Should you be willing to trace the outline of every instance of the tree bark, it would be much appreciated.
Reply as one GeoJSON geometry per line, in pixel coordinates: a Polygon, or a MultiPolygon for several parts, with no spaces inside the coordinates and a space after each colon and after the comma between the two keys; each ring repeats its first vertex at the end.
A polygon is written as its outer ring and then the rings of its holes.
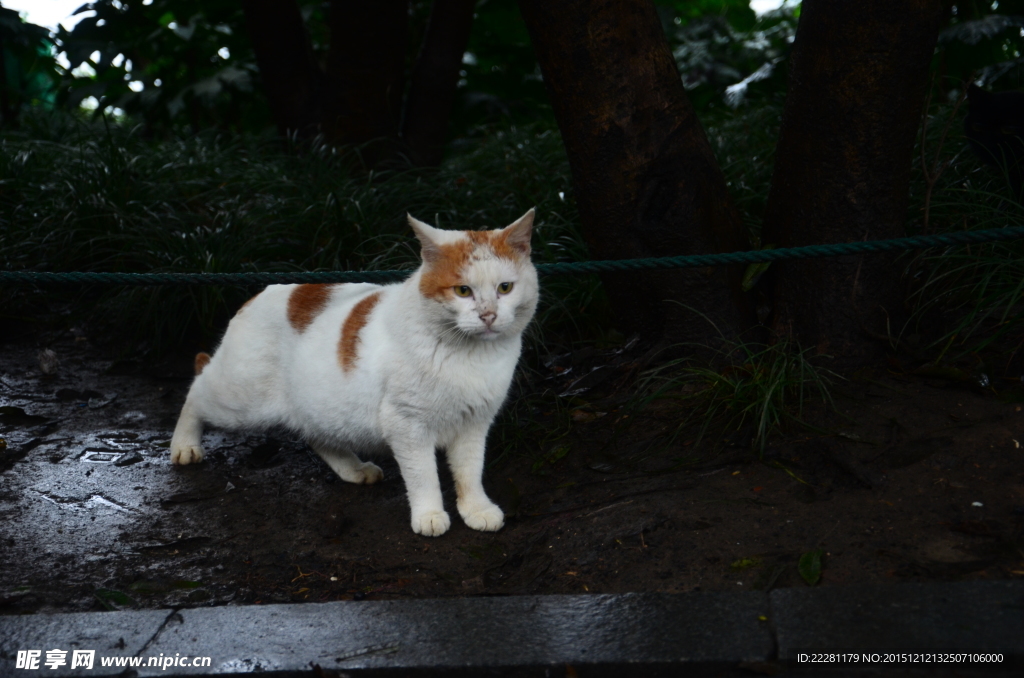
{"type": "MultiPolygon", "coordinates": [[[[591,253],[596,259],[617,259],[745,250],[748,242],[707,138],[687,99],[657,14],[650,0],[518,0],[567,150],[580,217],[591,253]]],[[[680,341],[713,342],[722,333],[733,338],[754,323],[750,302],[740,290],[742,268],[735,266],[712,269],[607,274],[602,276],[618,325],[624,333],[680,341]],[[698,315],[704,314],[718,330],[698,315]]]]}
{"type": "Polygon", "coordinates": [[[252,42],[258,66],[270,109],[279,130],[284,135],[291,133],[307,136],[319,129],[322,115],[321,95],[323,87],[323,77],[311,54],[309,41],[299,8],[296,0],[242,0],[247,30],[252,42]]]}
{"type": "Polygon", "coordinates": [[[364,144],[374,142],[364,150],[364,157],[371,166],[390,156],[397,148],[397,139],[402,103],[408,17],[408,0],[332,0],[329,14],[330,48],[327,57],[325,111],[323,127],[328,138],[339,143],[364,144]]]}
{"type": "Polygon", "coordinates": [[[436,166],[441,161],[462,60],[469,39],[476,0],[434,0],[424,42],[414,69],[404,115],[402,134],[414,162],[419,165],[436,166]]]}
{"type": "MultiPolygon", "coordinates": [[[[902,235],[908,203],[911,156],[925,92],[929,65],[948,4],[934,0],[863,0],[856,2],[804,1],[791,57],[790,80],[763,229],[762,241],[784,247],[896,237],[902,235]]],[[[772,326],[777,335],[836,357],[841,364],[855,364],[876,358],[885,346],[876,340],[899,332],[904,312],[897,255],[868,255],[776,262],[765,277],[774,302],[772,326]]]]}

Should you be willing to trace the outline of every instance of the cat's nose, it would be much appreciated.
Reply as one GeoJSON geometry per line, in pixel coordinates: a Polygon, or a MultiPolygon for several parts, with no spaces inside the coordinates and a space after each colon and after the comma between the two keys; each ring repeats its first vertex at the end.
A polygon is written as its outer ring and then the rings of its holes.
{"type": "Polygon", "coordinates": [[[480,319],[489,327],[490,327],[496,318],[496,313],[492,311],[488,311],[479,315],[480,319]]]}

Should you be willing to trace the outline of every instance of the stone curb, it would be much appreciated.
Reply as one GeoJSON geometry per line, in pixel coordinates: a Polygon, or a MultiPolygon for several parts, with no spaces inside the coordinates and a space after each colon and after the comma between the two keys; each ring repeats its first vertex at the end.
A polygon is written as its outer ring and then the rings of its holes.
{"type": "Polygon", "coordinates": [[[688,674],[753,675],[760,673],[815,675],[877,675],[885,664],[795,664],[797,654],[831,651],[858,652],[1003,653],[1002,664],[900,664],[899,671],[922,671],[930,675],[1024,675],[1024,580],[938,584],[864,585],[730,593],[567,595],[388,601],[370,601],[14,616],[0,616],[0,678],[126,675],[173,676],[266,672],[279,675],[316,674],[323,678],[348,675],[428,675],[563,676],[568,664],[580,676],[678,675],[684,666],[688,674]],[[93,669],[70,669],[72,650],[96,650],[93,669]],[[15,668],[18,650],[42,650],[38,669],[15,668]],[[161,664],[182,657],[210,657],[210,666],[200,667],[161,664]],[[101,658],[142,658],[142,667],[100,666],[101,658]],[[48,649],[68,650],[64,666],[45,667],[48,649]],[[146,665],[154,657],[161,666],[146,665]]]}

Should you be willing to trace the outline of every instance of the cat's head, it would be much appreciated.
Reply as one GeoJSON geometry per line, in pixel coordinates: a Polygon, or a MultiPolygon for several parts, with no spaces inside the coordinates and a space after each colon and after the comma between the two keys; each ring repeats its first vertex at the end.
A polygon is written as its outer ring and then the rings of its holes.
{"type": "Polygon", "coordinates": [[[535,211],[531,209],[519,219],[503,229],[484,231],[441,231],[408,215],[409,222],[421,244],[422,266],[418,273],[418,289],[433,317],[452,332],[451,339],[458,340],[468,337],[486,341],[515,336],[522,332],[532,317],[536,308],[539,288],[536,271],[530,259],[530,243],[535,211]]]}

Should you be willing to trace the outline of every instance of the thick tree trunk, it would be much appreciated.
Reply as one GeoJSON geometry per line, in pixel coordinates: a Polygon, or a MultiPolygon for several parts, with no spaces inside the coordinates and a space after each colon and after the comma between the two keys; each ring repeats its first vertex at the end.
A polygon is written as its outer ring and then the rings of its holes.
{"type": "MultiPolygon", "coordinates": [[[[707,139],[687,99],[657,14],[650,0],[519,0],[568,154],[581,221],[592,255],[599,260],[744,250],[748,242],[707,139]]],[[[719,333],[697,313],[705,314],[726,336],[734,336],[754,323],[752,311],[739,285],[742,271],[738,266],[713,269],[609,274],[602,277],[620,328],[627,333],[676,341],[714,342],[719,333]]]]}
{"type": "MultiPolygon", "coordinates": [[[[862,0],[855,2],[804,0],[791,58],[790,81],[764,224],[763,241],[783,247],[897,237],[902,234],[907,209],[912,149],[920,118],[929,64],[948,5],[937,0],[862,0]]],[[[765,277],[774,298],[773,328],[777,334],[851,364],[875,358],[885,346],[877,340],[899,332],[904,306],[896,255],[870,255],[777,262],[765,277]]]]}
{"type": "Polygon", "coordinates": [[[424,42],[414,69],[404,117],[402,134],[415,164],[432,166],[440,164],[463,56],[468,43],[476,0],[434,0],[424,42]]]}
{"type": "Polygon", "coordinates": [[[251,39],[270,109],[281,134],[295,133],[307,135],[319,129],[322,112],[321,96],[322,88],[322,74],[313,59],[304,23],[296,0],[243,0],[247,30],[251,39]]]}
{"type": "Polygon", "coordinates": [[[404,85],[404,72],[408,17],[408,0],[333,0],[330,7],[329,24],[331,33],[326,72],[327,82],[323,128],[328,138],[336,142],[362,144],[373,142],[364,152],[364,156],[371,166],[396,151],[404,85]]]}

